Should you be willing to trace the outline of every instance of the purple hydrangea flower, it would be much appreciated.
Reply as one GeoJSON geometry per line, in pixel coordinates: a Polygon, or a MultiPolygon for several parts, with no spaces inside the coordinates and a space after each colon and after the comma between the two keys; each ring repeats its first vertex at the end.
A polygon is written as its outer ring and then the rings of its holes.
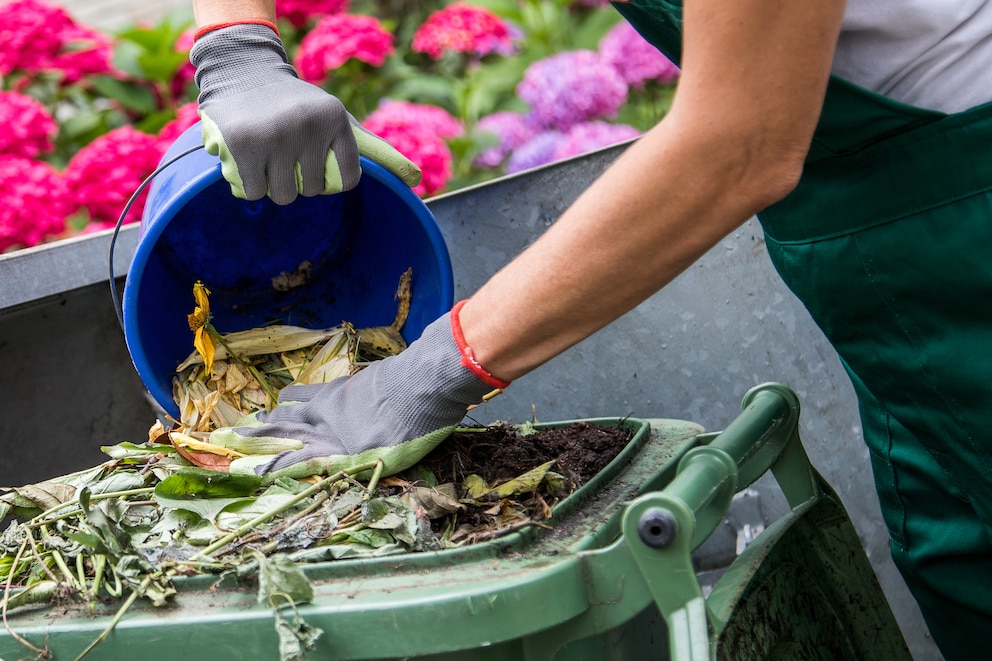
{"type": "Polygon", "coordinates": [[[567,131],[561,141],[557,144],[554,155],[556,161],[586,153],[635,138],[640,135],[640,131],[632,126],[621,124],[612,124],[601,121],[595,121],[575,125],[567,131]]]}
{"type": "Polygon", "coordinates": [[[478,130],[494,133],[499,139],[499,144],[483,151],[475,158],[475,164],[480,167],[493,168],[499,167],[511,152],[528,141],[540,132],[540,128],[528,116],[510,111],[500,111],[480,119],[477,125],[478,130]]]}
{"type": "Polygon", "coordinates": [[[535,62],[529,66],[517,88],[517,95],[531,106],[532,114],[543,128],[565,131],[575,124],[594,119],[614,117],[627,98],[628,86],[616,69],[591,50],[576,50],[563,52],[535,62]]]}
{"type": "Polygon", "coordinates": [[[563,133],[552,129],[540,133],[523,145],[513,151],[507,163],[506,170],[508,174],[518,172],[550,163],[556,160],[555,154],[558,147],[565,137],[563,133]]]}
{"type": "Polygon", "coordinates": [[[657,49],[647,41],[628,22],[623,21],[612,28],[602,39],[599,46],[599,53],[603,60],[613,66],[628,85],[637,89],[643,89],[647,82],[654,81],[664,84],[672,84],[680,74],[679,68],[657,49]]]}

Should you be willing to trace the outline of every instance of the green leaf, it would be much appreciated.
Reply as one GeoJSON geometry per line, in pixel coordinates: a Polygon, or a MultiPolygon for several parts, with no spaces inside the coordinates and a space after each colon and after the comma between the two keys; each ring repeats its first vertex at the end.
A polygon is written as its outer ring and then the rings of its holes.
{"type": "Polygon", "coordinates": [[[392,535],[388,532],[380,530],[370,529],[357,529],[359,530],[343,531],[344,535],[353,542],[375,548],[383,547],[394,543],[395,541],[392,535]]]}
{"type": "Polygon", "coordinates": [[[254,501],[254,494],[261,485],[261,477],[246,475],[237,475],[195,468],[186,468],[165,479],[156,486],[154,494],[155,499],[161,506],[191,511],[212,522],[222,511],[237,503],[254,501]]]}
{"type": "Polygon", "coordinates": [[[93,79],[94,89],[105,97],[115,100],[125,107],[143,114],[151,113],[157,109],[157,99],[152,89],[146,86],[141,86],[109,76],[98,76],[93,79]]]}

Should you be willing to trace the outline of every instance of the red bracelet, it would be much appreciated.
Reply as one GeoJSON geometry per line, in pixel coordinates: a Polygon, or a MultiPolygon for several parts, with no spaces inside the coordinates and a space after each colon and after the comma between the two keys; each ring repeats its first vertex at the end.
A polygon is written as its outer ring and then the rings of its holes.
{"type": "Polygon", "coordinates": [[[204,35],[218,29],[239,25],[248,25],[252,24],[261,25],[271,28],[279,37],[279,31],[277,26],[273,22],[262,19],[246,19],[227,22],[208,25],[200,28],[195,31],[193,36],[194,42],[204,35]]]}
{"type": "Polygon", "coordinates": [[[504,389],[509,386],[510,382],[504,381],[493,375],[480,364],[471,348],[467,344],[463,335],[459,317],[461,309],[468,299],[457,302],[452,309],[450,315],[452,333],[461,356],[461,364],[468,369],[485,384],[500,389],[504,389]]]}

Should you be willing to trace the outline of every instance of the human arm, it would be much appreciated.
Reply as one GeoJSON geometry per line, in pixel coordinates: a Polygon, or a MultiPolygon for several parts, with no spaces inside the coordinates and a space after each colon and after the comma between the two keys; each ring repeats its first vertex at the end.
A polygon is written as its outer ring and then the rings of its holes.
{"type": "Polygon", "coordinates": [[[784,197],[796,184],[819,116],[844,7],[843,0],[815,0],[806,4],[782,0],[685,0],[682,71],[670,114],[625,151],[540,239],[487,282],[465,305],[460,316],[465,339],[482,366],[504,380],[516,379],[613,321],[659,290],[726,235],[757,212],[784,197]]]}
{"type": "Polygon", "coordinates": [[[198,30],[189,56],[196,69],[195,79],[200,91],[198,99],[204,145],[208,152],[221,157],[223,177],[230,183],[233,195],[253,201],[267,195],[278,204],[291,203],[298,194],[306,196],[338,192],[355,187],[361,175],[359,156],[364,155],[384,166],[411,187],[420,182],[420,169],[386,142],[364,130],[337,99],[319,87],[299,79],[288,60],[274,23],[275,13],[273,0],[192,0],[198,30]]]}
{"type": "MultiPolygon", "coordinates": [[[[432,360],[446,360],[464,384],[478,378],[471,396],[476,402],[487,389],[480,385],[516,379],[598,330],[652,295],[753,214],[785,196],[797,183],[821,108],[843,9],[843,0],[817,0],[803,4],[782,0],[687,0],[681,78],[670,114],[623,153],[538,241],[494,276],[452,318],[450,328],[457,341],[440,357],[431,350],[432,360]]],[[[407,366],[387,389],[374,388],[381,371],[400,361],[390,358],[325,388],[328,394],[348,387],[363,395],[350,403],[328,396],[325,405],[308,406],[305,417],[289,408],[273,413],[264,432],[277,436],[302,438],[308,452],[334,453],[410,442],[411,433],[433,408],[430,396],[419,402],[420,409],[406,409],[406,422],[375,433],[327,440],[326,435],[308,434],[317,421],[328,429],[372,400],[384,410],[405,397],[404,379],[424,378],[417,370],[425,344],[413,341],[402,364],[407,366]]],[[[429,377],[440,400],[456,380],[437,371],[429,377]]],[[[291,451],[262,470],[278,469],[296,462],[291,451]]],[[[458,423],[462,413],[452,406],[448,426],[458,423]]]]}

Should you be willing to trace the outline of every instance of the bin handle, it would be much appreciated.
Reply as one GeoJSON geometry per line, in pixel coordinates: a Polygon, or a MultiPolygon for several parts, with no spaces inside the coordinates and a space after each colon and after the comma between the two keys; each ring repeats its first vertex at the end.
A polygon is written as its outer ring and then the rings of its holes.
{"type": "Polygon", "coordinates": [[[795,393],[784,385],[769,383],[753,387],[743,398],[741,414],[721,433],[704,435],[700,445],[687,452],[680,461],[676,476],[663,490],[642,495],[629,504],[622,517],[622,537],[669,628],[672,659],[678,661],[710,661],[708,618],[705,599],[692,565],[691,554],[712,532],[722,520],[734,494],[752,483],[768,470],[772,470],[791,508],[795,511],[822,495],[815,473],[803,449],[798,433],[799,403],[795,393]]]}
{"type": "Polygon", "coordinates": [[[117,286],[114,265],[115,250],[118,236],[127,214],[139,196],[158,174],[182,158],[193,152],[204,148],[203,143],[191,147],[162,163],[150,174],[145,178],[128,199],[119,216],[110,242],[109,253],[109,282],[113,304],[122,332],[124,331],[123,311],[117,286]]]}

